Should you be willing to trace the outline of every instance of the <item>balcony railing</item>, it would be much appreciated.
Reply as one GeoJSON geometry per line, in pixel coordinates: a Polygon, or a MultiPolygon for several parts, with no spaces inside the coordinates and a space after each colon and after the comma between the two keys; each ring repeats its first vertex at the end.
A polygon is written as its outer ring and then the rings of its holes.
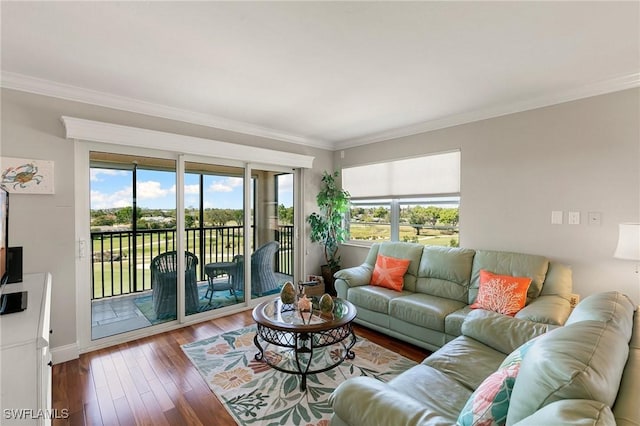
{"type": "MultiPolygon", "coordinates": [[[[164,252],[176,250],[176,229],[154,230],[132,230],[97,232],[92,232],[92,298],[97,299],[152,290],[150,267],[151,259],[164,252]]],[[[206,280],[204,267],[207,263],[231,261],[236,254],[242,254],[243,246],[243,226],[215,226],[214,227],[192,228],[186,229],[186,250],[195,254],[198,258],[198,281],[206,280]]],[[[293,226],[278,226],[275,239],[282,245],[276,257],[275,271],[293,276],[293,226]]]]}

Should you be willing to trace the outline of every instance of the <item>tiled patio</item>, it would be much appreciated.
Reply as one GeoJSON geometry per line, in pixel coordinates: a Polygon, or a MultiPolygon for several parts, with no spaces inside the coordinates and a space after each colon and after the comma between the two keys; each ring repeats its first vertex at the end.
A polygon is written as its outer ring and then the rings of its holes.
{"type": "Polygon", "coordinates": [[[151,322],[145,317],[135,304],[134,300],[145,293],[137,293],[123,296],[100,299],[92,302],[92,339],[97,339],[108,336],[134,330],[145,327],[150,326],[151,322]]]}
{"type": "MultiPolygon", "coordinates": [[[[146,317],[135,302],[135,300],[142,297],[151,295],[152,291],[138,293],[101,299],[92,302],[91,317],[92,315],[92,340],[93,340],[150,326],[152,325],[151,321],[146,317]]],[[[208,285],[208,281],[202,281],[198,283],[199,294],[204,294],[208,285]]],[[[292,279],[290,275],[279,274],[281,282],[292,279]]],[[[228,279],[225,276],[216,278],[214,282],[224,282],[228,279]]],[[[206,310],[218,308],[212,306],[206,310]]]]}

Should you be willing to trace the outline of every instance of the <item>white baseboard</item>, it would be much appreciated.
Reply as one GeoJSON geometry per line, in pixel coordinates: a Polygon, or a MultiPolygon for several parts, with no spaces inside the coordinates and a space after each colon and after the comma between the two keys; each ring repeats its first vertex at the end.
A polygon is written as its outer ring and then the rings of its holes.
{"type": "Polygon", "coordinates": [[[79,348],[77,343],[76,343],[66,345],[57,347],[51,349],[52,360],[53,364],[57,364],[66,362],[75,359],[79,359],[79,348]]]}

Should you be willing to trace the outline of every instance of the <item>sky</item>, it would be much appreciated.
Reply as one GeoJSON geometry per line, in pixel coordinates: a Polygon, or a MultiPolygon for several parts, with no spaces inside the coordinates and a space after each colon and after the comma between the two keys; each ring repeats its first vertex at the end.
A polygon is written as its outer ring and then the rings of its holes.
{"type": "MultiPolygon", "coordinates": [[[[90,176],[91,182],[91,210],[132,206],[132,171],[92,168],[90,176]]],[[[137,190],[137,205],[142,208],[159,209],[175,209],[176,203],[176,195],[175,173],[169,172],[138,169],[137,174],[138,185],[137,190]]],[[[243,179],[236,177],[205,175],[204,184],[204,208],[218,208],[241,209],[243,205],[243,179]]],[[[185,177],[185,208],[198,208],[199,202],[199,176],[188,173],[185,177]]],[[[293,204],[293,175],[289,174],[280,179],[279,203],[288,207],[293,204]]]]}

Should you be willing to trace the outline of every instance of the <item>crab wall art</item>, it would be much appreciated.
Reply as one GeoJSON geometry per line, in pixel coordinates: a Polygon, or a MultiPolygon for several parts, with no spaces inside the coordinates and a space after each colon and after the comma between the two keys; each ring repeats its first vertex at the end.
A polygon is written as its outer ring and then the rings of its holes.
{"type": "Polygon", "coordinates": [[[53,162],[51,161],[1,157],[1,183],[9,192],[16,193],[51,194],[54,192],[53,181],[53,162]]]}

